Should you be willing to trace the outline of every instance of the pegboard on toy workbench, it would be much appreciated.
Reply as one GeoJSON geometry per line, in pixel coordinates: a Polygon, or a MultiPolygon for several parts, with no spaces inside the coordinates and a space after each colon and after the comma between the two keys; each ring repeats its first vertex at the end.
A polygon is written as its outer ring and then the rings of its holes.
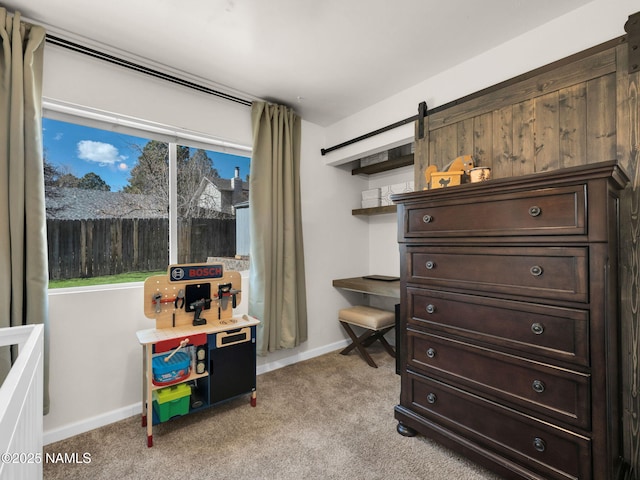
{"type": "Polygon", "coordinates": [[[233,271],[224,271],[222,264],[184,264],[169,266],[166,275],[151,276],[146,279],[144,285],[144,312],[145,316],[156,320],[156,329],[169,328],[179,326],[192,325],[196,326],[230,319],[233,315],[233,310],[241,301],[241,276],[239,272],[233,271]]]}

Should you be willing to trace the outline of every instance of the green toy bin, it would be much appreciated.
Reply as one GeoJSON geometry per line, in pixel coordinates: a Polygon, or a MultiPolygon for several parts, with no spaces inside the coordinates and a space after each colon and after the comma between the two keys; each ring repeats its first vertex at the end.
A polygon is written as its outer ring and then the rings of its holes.
{"type": "Polygon", "coordinates": [[[191,390],[187,383],[180,384],[171,386],[160,389],[153,392],[153,407],[157,415],[160,422],[164,422],[174,417],[187,414],[189,413],[190,398],[191,390]]]}

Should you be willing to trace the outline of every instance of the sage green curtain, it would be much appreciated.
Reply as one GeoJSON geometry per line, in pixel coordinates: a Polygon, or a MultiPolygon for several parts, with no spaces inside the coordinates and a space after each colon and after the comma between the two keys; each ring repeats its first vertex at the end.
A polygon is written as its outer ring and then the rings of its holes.
{"type": "Polygon", "coordinates": [[[294,348],[307,339],[307,311],[300,192],[300,163],[301,119],[288,107],[255,101],[252,105],[253,147],[250,181],[250,275],[249,314],[261,320],[257,333],[257,353],[262,356],[280,349],[294,348]]]}
{"type": "MultiPolygon", "coordinates": [[[[21,22],[19,13],[10,16],[4,8],[0,8],[0,39],[2,50],[0,54],[0,327],[6,327],[33,324],[45,324],[44,392],[44,414],[48,413],[49,406],[48,383],[48,271],[42,137],[42,84],[45,32],[43,28],[21,22]]],[[[0,378],[4,379],[11,366],[12,358],[17,352],[6,348],[0,351],[0,378]]]]}

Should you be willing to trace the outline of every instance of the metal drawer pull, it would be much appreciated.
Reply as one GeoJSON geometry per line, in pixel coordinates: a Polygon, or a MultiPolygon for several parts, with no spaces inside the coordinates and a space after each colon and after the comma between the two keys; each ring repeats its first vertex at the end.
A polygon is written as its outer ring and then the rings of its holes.
{"type": "Polygon", "coordinates": [[[534,437],[533,445],[535,449],[539,452],[544,452],[546,449],[546,442],[542,439],[538,437],[536,437],[535,439],[534,437]]]}
{"type": "Polygon", "coordinates": [[[535,265],[530,268],[530,273],[534,276],[538,276],[542,275],[543,271],[542,267],[537,265],[535,265]]]}
{"type": "Polygon", "coordinates": [[[426,306],[426,312],[430,314],[432,314],[434,313],[436,309],[434,305],[430,304],[426,306]]]}
{"type": "Polygon", "coordinates": [[[535,217],[540,215],[541,213],[541,208],[537,206],[533,206],[529,208],[529,212],[530,216],[535,217]]]}
{"type": "Polygon", "coordinates": [[[534,334],[539,335],[543,333],[544,331],[544,327],[542,324],[538,323],[534,323],[531,325],[531,329],[534,334]]]}
{"type": "Polygon", "coordinates": [[[428,403],[433,404],[437,401],[437,396],[433,393],[429,393],[426,398],[428,403]]]}
{"type": "Polygon", "coordinates": [[[435,268],[435,262],[431,261],[427,261],[425,264],[426,268],[430,270],[434,268],[435,268]]]}
{"type": "Polygon", "coordinates": [[[536,380],[534,380],[532,384],[532,386],[533,390],[537,393],[543,393],[545,390],[545,385],[542,381],[536,380]]]}
{"type": "Polygon", "coordinates": [[[433,217],[432,216],[427,214],[423,216],[423,222],[425,223],[429,223],[433,221],[433,217]]]}
{"type": "Polygon", "coordinates": [[[436,355],[436,350],[432,348],[428,348],[426,352],[427,357],[433,359],[436,355]]]}

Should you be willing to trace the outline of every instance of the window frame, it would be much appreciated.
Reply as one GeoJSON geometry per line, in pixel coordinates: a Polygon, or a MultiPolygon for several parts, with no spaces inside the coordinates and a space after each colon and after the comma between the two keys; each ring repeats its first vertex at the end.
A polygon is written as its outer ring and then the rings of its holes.
{"type": "MultiPolygon", "coordinates": [[[[168,264],[177,264],[178,252],[177,174],[177,146],[185,146],[235,155],[251,158],[252,147],[202,133],[118,114],[50,99],[43,98],[42,117],[46,118],[139,137],[168,143],[169,157],[169,210],[168,214],[169,228],[169,247],[168,264]]],[[[139,286],[140,282],[132,282],[49,289],[48,292],[71,291],[105,290],[135,285],[139,286]]]]}

